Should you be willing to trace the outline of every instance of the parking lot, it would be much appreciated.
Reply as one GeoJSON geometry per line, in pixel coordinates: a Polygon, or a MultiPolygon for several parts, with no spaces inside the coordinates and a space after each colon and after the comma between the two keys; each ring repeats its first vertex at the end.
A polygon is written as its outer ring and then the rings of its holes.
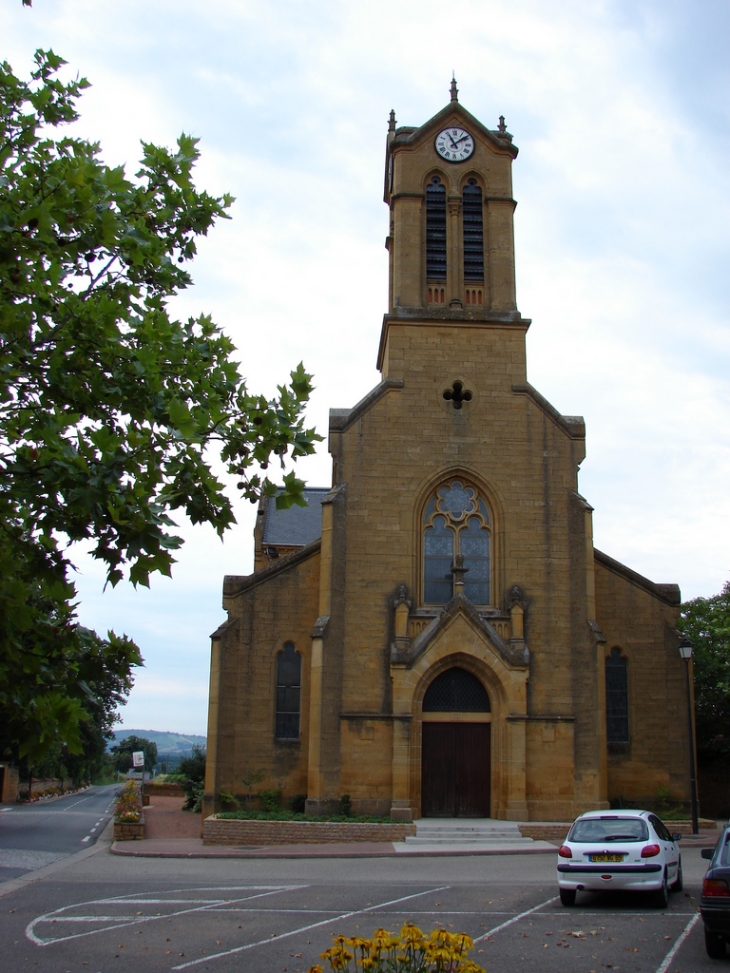
{"type": "Polygon", "coordinates": [[[407,920],[428,931],[437,926],[471,935],[475,941],[474,959],[488,971],[521,970],[633,973],[680,973],[718,968],[705,956],[701,923],[697,921],[698,892],[704,866],[697,847],[684,851],[686,891],[672,894],[668,909],[661,911],[641,895],[579,895],[576,908],[564,908],[558,902],[553,855],[524,855],[403,859],[241,860],[119,859],[103,852],[1,898],[0,948],[16,969],[145,973],[149,971],[194,970],[299,973],[318,961],[334,934],[367,935],[380,926],[395,932],[407,920]]]}

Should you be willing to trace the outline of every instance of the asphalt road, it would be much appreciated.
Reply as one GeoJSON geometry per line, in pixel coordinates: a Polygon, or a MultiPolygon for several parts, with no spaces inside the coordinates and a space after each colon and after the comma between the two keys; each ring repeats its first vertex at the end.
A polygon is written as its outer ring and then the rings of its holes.
{"type": "Polygon", "coordinates": [[[104,841],[97,848],[37,873],[24,876],[22,888],[0,886],[0,956],[12,958],[12,970],[82,973],[153,973],[185,970],[223,973],[305,973],[336,934],[368,935],[379,926],[395,931],[408,919],[427,931],[438,926],[469,933],[477,942],[473,958],[490,973],[518,970],[563,973],[703,973],[723,965],[706,957],[697,909],[699,888],[705,866],[696,847],[684,850],[685,893],[672,893],[668,910],[661,911],[643,896],[617,894],[579,895],[577,908],[563,908],[558,901],[553,854],[408,859],[243,860],[121,858],[109,855],[104,841]]]}
{"type": "Polygon", "coordinates": [[[0,811],[0,882],[45,866],[94,844],[111,816],[113,802],[118,784],[102,787],[93,787],[86,791],[50,801],[27,805],[4,806],[0,811]]]}

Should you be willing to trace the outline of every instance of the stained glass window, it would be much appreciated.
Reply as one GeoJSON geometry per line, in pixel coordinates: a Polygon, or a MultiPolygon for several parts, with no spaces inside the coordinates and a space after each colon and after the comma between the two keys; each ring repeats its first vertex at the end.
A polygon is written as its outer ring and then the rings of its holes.
{"type": "Polygon", "coordinates": [[[281,739],[299,739],[301,676],[301,657],[292,642],[286,642],[283,650],[277,655],[276,716],[275,737],[281,739]]]}
{"type": "Polygon", "coordinates": [[[490,536],[488,531],[484,529],[479,518],[471,517],[468,521],[467,526],[460,531],[459,538],[460,553],[464,556],[464,567],[468,569],[468,573],[464,577],[464,595],[475,604],[489,604],[489,596],[490,536]]]}
{"type": "Polygon", "coordinates": [[[427,603],[444,604],[452,598],[452,579],[451,570],[454,558],[454,532],[446,523],[444,516],[436,516],[431,525],[426,528],[424,535],[424,583],[425,599],[427,603]]]}
{"type": "Polygon", "coordinates": [[[462,555],[465,569],[463,594],[476,605],[490,605],[490,569],[491,559],[490,520],[487,506],[474,487],[457,478],[438,488],[429,500],[424,511],[423,556],[423,597],[426,604],[446,604],[454,594],[453,569],[456,555],[462,555]]]}
{"type": "Polygon", "coordinates": [[[628,684],[627,659],[623,657],[620,648],[614,647],[605,662],[606,688],[606,707],[607,743],[629,743],[628,684]]]}

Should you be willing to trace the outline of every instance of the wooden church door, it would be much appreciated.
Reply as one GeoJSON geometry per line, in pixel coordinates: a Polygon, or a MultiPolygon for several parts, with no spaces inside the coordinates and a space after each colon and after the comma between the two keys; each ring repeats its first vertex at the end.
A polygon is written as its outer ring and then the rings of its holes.
{"type": "Polygon", "coordinates": [[[490,779],[491,775],[490,724],[485,718],[490,710],[488,694],[477,678],[465,670],[455,667],[439,675],[428,688],[423,703],[422,748],[422,815],[426,817],[488,817],[490,813],[490,779]],[[456,714],[460,717],[458,722],[449,720],[448,714],[456,714]]]}

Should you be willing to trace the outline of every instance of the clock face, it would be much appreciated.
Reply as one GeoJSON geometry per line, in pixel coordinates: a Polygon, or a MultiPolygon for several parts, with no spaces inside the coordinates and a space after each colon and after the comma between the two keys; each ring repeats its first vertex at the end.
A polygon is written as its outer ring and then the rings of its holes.
{"type": "Polygon", "coordinates": [[[464,129],[459,127],[451,127],[440,131],[435,140],[435,149],[442,158],[450,162],[463,162],[471,156],[475,147],[472,135],[464,129]]]}

